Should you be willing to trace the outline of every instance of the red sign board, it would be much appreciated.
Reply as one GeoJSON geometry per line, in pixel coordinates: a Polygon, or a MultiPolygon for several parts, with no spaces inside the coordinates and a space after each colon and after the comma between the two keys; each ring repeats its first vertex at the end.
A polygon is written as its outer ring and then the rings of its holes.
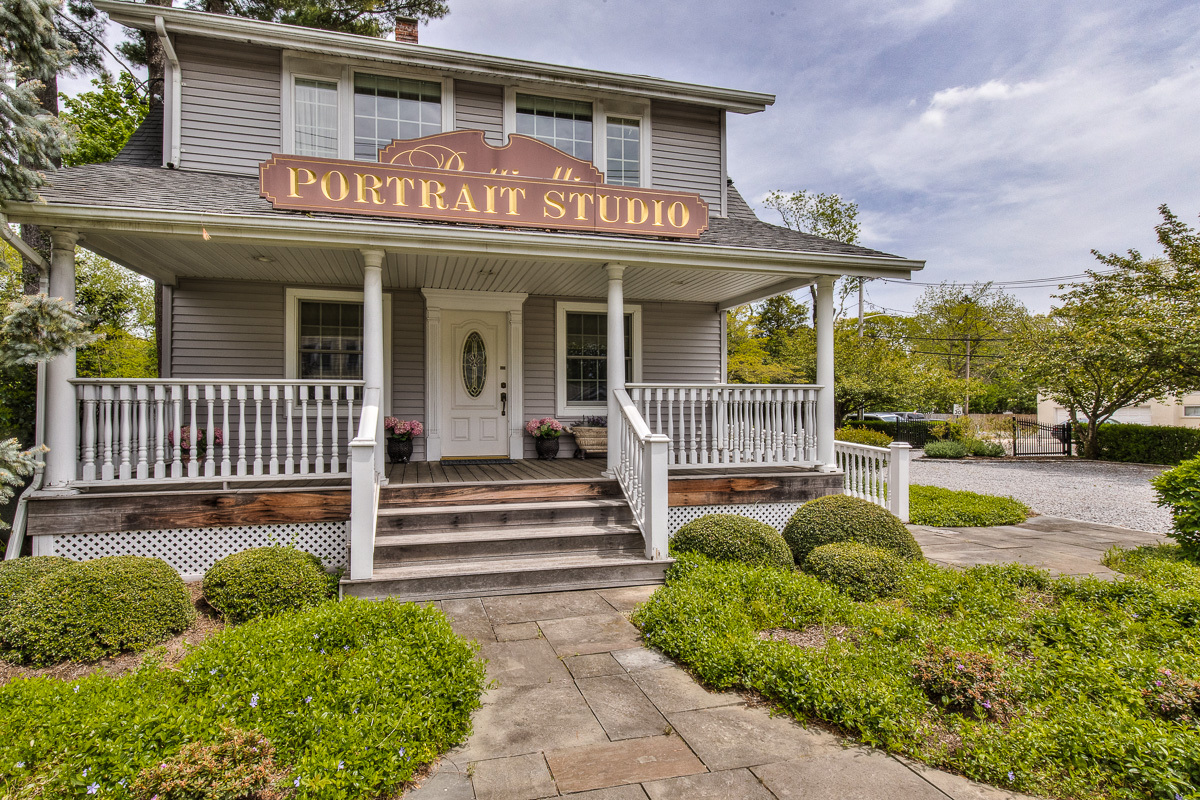
{"type": "Polygon", "coordinates": [[[260,193],[278,209],[331,212],[492,225],[629,234],[676,238],[697,238],[708,226],[708,207],[697,195],[603,184],[603,176],[594,166],[530,137],[512,134],[508,145],[496,148],[485,141],[483,132],[474,129],[394,142],[380,151],[378,163],[276,154],[260,165],[260,193]]]}

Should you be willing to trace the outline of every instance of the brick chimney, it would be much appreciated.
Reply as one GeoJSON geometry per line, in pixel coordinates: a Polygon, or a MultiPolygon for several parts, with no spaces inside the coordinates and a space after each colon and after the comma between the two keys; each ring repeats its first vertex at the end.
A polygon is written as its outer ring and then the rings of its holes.
{"type": "Polygon", "coordinates": [[[396,33],[396,42],[418,44],[418,20],[410,17],[398,17],[396,21],[395,33],[396,33]]]}

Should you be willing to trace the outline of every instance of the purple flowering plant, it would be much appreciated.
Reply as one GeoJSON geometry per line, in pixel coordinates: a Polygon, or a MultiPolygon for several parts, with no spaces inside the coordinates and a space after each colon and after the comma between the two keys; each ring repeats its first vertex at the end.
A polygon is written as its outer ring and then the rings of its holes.
{"type": "Polygon", "coordinates": [[[408,440],[423,435],[423,426],[421,422],[417,420],[402,420],[393,416],[387,416],[384,421],[385,434],[390,438],[396,438],[402,440],[408,440]]]}
{"type": "Polygon", "coordinates": [[[525,430],[535,438],[558,438],[565,427],[558,421],[550,416],[538,419],[532,419],[526,423],[525,430]]]}

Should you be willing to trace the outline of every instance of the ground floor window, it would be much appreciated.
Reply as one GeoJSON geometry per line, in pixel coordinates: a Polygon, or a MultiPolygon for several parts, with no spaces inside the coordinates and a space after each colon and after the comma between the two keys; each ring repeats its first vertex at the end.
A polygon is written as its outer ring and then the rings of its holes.
{"type": "Polygon", "coordinates": [[[1184,417],[1200,417],[1200,404],[1195,406],[1184,406],[1184,417]]]}
{"type": "Polygon", "coordinates": [[[363,339],[363,303],[325,302],[310,300],[300,300],[299,363],[299,379],[354,380],[362,378],[363,339]]]}
{"type": "MultiPolygon", "coordinates": [[[[557,341],[558,362],[556,366],[558,413],[563,416],[605,413],[608,397],[607,328],[607,305],[598,303],[560,303],[558,308],[557,341]]],[[[640,307],[626,306],[624,324],[625,382],[640,381],[640,307]]]]}

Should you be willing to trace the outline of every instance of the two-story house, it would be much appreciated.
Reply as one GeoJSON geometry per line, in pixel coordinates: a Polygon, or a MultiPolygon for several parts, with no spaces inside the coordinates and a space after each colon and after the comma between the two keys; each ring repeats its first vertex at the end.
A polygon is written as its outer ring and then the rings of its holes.
{"type": "MultiPolygon", "coordinates": [[[[149,117],[114,161],[51,173],[37,203],[6,203],[7,218],[53,229],[50,293],[73,299],[77,243],[154,280],[162,287],[162,375],[156,380],[77,380],[71,353],[48,364],[45,388],[47,464],[26,509],[35,552],[82,558],[128,552],[164,557],[187,575],[198,573],[223,554],[274,541],[296,543],[349,570],[346,592],[422,597],[638,582],[661,576],[670,531],[705,512],[746,512],[780,525],[804,499],[843,489],[833,438],[833,286],[839,275],[906,278],[923,263],[800,233],[759,221],[726,174],[726,117],[763,111],[775,98],[766,94],[431,48],[417,43],[414,26],[390,41],[137,3],[97,0],[116,23],[157,34],[169,61],[162,113],[149,117]],[[817,288],[818,385],[750,387],[725,383],[725,311],[812,284],[817,288]],[[539,461],[525,422],[551,416],[569,426],[588,416],[607,416],[608,458],[578,460],[568,433],[556,459],[539,461]],[[387,415],[424,424],[409,463],[385,464],[383,420],[387,415]]],[[[855,491],[882,498],[886,454],[852,453],[855,491]]]]}

